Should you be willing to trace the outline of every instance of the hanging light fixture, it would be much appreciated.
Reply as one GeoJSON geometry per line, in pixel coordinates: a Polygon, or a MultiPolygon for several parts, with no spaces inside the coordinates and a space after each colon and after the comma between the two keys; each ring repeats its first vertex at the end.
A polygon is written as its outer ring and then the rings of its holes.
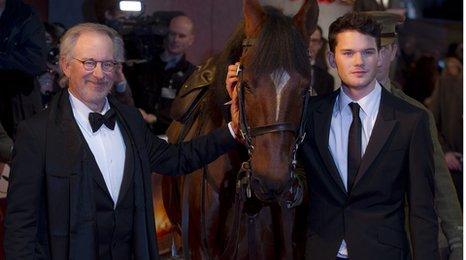
{"type": "Polygon", "coordinates": [[[142,2],[140,1],[120,1],[119,3],[119,7],[121,11],[137,12],[141,12],[142,10],[142,2]]]}

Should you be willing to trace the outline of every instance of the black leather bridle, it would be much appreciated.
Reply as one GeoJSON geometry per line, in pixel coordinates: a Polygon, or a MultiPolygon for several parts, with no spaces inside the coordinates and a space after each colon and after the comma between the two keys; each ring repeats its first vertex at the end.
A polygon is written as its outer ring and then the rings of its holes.
{"type": "MultiPolygon", "coordinates": [[[[254,150],[253,139],[258,136],[279,132],[291,132],[296,136],[291,156],[291,161],[289,167],[290,181],[277,193],[278,197],[270,198],[264,198],[256,192],[254,193],[257,198],[264,202],[271,202],[276,199],[279,203],[284,203],[289,208],[299,205],[302,200],[304,187],[303,180],[297,177],[296,172],[297,159],[296,158],[298,150],[306,135],[305,129],[307,120],[307,107],[310,97],[308,90],[304,92],[302,112],[300,122],[298,126],[290,122],[282,122],[264,125],[251,128],[248,124],[245,109],[245,95],[244,90],[247,83],[243,78],[243,72],[244,68],[240,67],[237,72],[239,81],[237,85],[238,91],[239,110],[241,135],[245,142],[248,153],[248,160],[243,163],[238,176],[237,186],[241,185],[245,187],[247,199],[252,197],[252,191],[251,187],[252,183],[259,184],[254,186],[259,188],[264,195],[267,191],[263,187],[259,179],[255,177],[251,162],[252,155],[254,150]]],[[[251,46],[250,40],[243,43],[243,48],[251,46]]]]}

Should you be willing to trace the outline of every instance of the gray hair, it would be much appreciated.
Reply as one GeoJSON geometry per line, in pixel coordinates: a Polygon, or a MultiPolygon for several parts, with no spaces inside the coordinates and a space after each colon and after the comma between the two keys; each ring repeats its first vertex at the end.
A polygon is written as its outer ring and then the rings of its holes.
{"type": "MultiPolygon", "coordinates": [[[[125,61],[124,44],[122,39],[118,32],[111,28],[105,25],[94,23],[81,23],[69,29],[65,33],[61,38],[60,43],[60,58],[68,61],[72,59],[73,51],[75,47],[77,41],[80,35],[86,32],[96,32],[101,34],[106,35],[112,40],[114,49],[114,53],[113,55],[116,62],[122,63],[125,61]]],[[[68,82],[68,78],[62,74],[62,78],[60,80],[60,86],[65,87],[68,82]]]]}

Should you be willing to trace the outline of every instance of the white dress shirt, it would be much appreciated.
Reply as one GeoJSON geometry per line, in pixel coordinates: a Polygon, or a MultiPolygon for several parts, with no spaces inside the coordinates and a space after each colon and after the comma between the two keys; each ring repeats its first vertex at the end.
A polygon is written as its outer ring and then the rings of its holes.
{"type": "MultiPolygon", "coordinates": [[[[78,99],[69,91],[71,105],[74,117],[95,159],[105,181],[106,185],[114,203],[114,207],[116,207],[124,172],[126,147],[120,130],[117,122],[113,131],[104,125],[97,131],[94,134],[88,119],[89,113],[94,112],[78,99]]],[[[107,99],[106,99],[104,107],[100,113],[105,114],[110,108],[110,106],[107,99]]]]}
{"type": "MultiPolygon", "coordinates": [[[[380,84],[376,81],[376,86],[369,94],[357,101],[352,100],[345,92],[343,86],[334,104],[329,135],[329,148],[346,190],[348,178],[347,174],[348,144],[348,140],[349,130],[353,119],[351,110],[349,104],[352,102],[358,103],[361,108],[359,114],[362,125],[362,136],[361,158],[363,156],[368,143],[378,114],[382,90],[380,84]]],[[[343,240],[338,253],[337,257],[348,258],[348,253],[345,241],[343,240]]]]}

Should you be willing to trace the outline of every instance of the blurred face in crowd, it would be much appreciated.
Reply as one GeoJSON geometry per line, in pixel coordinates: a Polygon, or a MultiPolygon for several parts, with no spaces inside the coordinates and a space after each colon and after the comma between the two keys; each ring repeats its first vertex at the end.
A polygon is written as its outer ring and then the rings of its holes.
{"type": "Polygon", "coordinates": [[[445,64],[445,73],[452,76],[457,76],[461,73],[462,69],[462,66],[460,62],[455,58],[447,58],[445,64]]]}
{"type": "Polygon", "coordinates": [[[361,90],[374,87],[376,78],[377,67],[380,63],[380,59],[375,38],[369,35],[363,34],[354,30],[348,30],[337,34],[336,39],[336,44],[334,53],[330,52],[328,55],[330,65],[334,68],[336,68],[343,85],[352,90],[361,90]]]}
{"type": "Polygon", "coordinates": [[[103,62],[97,62],[95,69],[85,68],[85,65],[80,61],[107,61],[114,62],[114,48],[113,43],[109,36],[96,32],[83,32],[78,38],[75,46],[72,52],[72,56],[69,60],[61,62],[61,66],[64,73],[69,79],[69,89],[72,94],[84,103],[90,108],[94,110],[103,108],[105,98],[112,88],[114,73],[107,68],[103,69],[103,62]]]}
{"type": "Polygon", "coordinates": [[[188,17],[184,16],[177,16],[171,20],[169,27],[169,32],[168,37],[167,48],[166,48],[169,53],[173,55],[184,54],[188,47],[190,47],[194,41],[193,27],[193,23],[188,17]]]}
{"type": "Polygon", "coordinates": [[[316,29],[311,35],[309,40],[309,44],[308,48],[311,59],[315,59],[317,56],[317,54],[322,47],[323,42],[322,41],[322,35],[319,29],[316,29]]]}
{"type": "Polygon", "coordinates": [[[398,46],[396,43],[392,43],[381,47],[380,53],[380,57],[381,61],[377,69],[377,75],[376,77],[378,81],[385,84],[389,82],[390,64],[395,60],[398,48],[398,46]]]}

